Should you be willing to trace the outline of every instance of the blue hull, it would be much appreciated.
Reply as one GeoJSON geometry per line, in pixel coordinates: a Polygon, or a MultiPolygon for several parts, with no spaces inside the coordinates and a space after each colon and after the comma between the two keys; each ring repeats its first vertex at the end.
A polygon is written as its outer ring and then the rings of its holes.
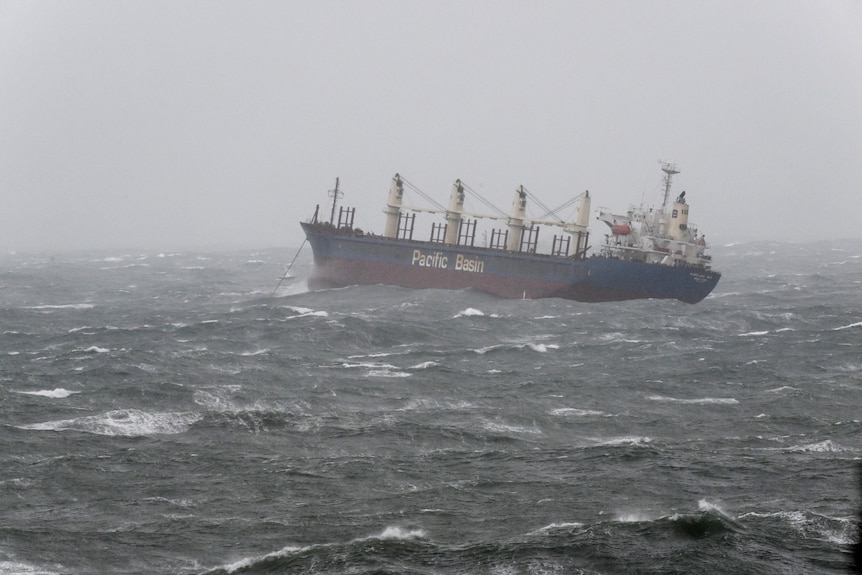
{"type": "Polygon", "coordinates": [[[597,256],[585,259],[537,254],[507,252],[502,250],[387,238],[370,235],[358,235],[324,225],[301,223],[314,254],[314,267],[308,283],[312,289],[364,284],[385,284],[412,288],[477,289],[502,297],[531,299],[553,297],[592,302],[655,298],[673,299],[696,304],[709,294],[720,279],[720,273],[701,268],[669,266],[634,262],[597,256]]]}
{"type": "Polygon", "coordinates": [[[578,296],[573,299],[595,302],[653,298],[677,299],[687,303],[698,303],[711,293],[720,279],[720,273],[695,267],[673,266],[635,262],[597,256],[585,260],[584,265],[589,269],[587,280],[577,286],[578,296]]]}

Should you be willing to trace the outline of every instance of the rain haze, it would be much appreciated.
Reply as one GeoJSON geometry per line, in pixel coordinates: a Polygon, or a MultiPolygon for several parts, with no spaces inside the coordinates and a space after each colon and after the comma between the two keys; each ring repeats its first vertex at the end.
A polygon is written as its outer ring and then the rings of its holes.
{"type": "Polygon", "coordinates": [[[632,203],[659,201],[661,174],[658,159],[679,164],[674,190],[687,190],[692,219],[714,244],[756,240],[812,240],[862,236],[862,3],[855,1],[670,2],[349,1],[281,2],[29,2],[5,0],[0,4],[0,250],[132,249],[297,246],[303,238],[297,221],[309,218],[339,176],[347,203],[357,207],[357,226],[379,233],[390,179],[397,172],[443,204],[456,177],[507,211],[515,188],[522,185],[553,207],[588,189],[596,207],[624,210],[632,203]]]}

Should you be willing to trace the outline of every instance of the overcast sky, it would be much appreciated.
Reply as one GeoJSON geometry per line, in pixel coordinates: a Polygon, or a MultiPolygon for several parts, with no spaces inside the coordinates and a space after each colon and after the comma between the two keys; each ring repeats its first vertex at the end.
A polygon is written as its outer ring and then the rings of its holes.
{"type": "Polygon", "coordinates": [[[632,203],[656,201],[661,182],[660,159],[678,162],[675,191],[687,190],[692,219],[714,244],[756,239],[807,240],[862,236],[862,3],[857,0],[504,1],[437,0],[251,1],[0,1],[0,250],[104,248],[177,249],[220,247],[291,247],[303,240],[297,221],[308,218],[338,177],[363,229],[383,231],[382,208],[395,171],[444,204],[457,177],[507,211],[515,188],[523,184],[552,207],[589,188],[595,207],[624,210],[632,203]]]}

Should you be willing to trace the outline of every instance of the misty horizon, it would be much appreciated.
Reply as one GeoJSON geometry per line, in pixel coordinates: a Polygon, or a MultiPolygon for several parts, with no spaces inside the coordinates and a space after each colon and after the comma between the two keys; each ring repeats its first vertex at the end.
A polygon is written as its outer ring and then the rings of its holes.
{"type": "MultiPolygon", "coordinates": [[[[309,218],[339,177],[345,193],[343,204],[355,206],[363,228],[381,231],[388,183],[397,171],[442,203],[459,177],[504,211],[520,184],[553,207],[588,189],[594,204],[618,212],[640,203],[650,204],[661,183],[660,159],[679,164],[673,191],[687,190],[693,221],[714,245],[761,240],[806,241],[861,237],[862,194],[855,189],[862,180],[862,78],[858,73],[862,42],[853,25],[862,20],[862,5],[847,0],[818,5],[795,1],[686,3],[456,2],[181,3],[5,2],[0,7],[0,184],[4,201],[0,251],[150,250],[296,247],[303,241],[299,221],[309,218]]],[[[602,234],[602,224],[591,216],[591,233],[602,234]]]]}

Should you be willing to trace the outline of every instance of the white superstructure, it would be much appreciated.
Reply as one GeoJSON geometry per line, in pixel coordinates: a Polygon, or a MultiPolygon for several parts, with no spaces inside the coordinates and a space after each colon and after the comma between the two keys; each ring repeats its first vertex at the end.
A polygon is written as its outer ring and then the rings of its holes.
{"type": "Polygon", "coordinates": [[[639,207],[630,209],[626,214],[614,214],[600,209],[597,219],[606,223],[611,228],[601,249],[602,256],[667,265],[684,265],[704,267],[708,268],[712,258],[705,253],[707,247],[704,235],[698,236],[696,227],[688,223],[689,207],[683,190],[668,208],[672,177],[680,171],[674,163],[662,162],[662,169],[665,173],[665,186],[663,203],[660,209],[639,207]]]}

